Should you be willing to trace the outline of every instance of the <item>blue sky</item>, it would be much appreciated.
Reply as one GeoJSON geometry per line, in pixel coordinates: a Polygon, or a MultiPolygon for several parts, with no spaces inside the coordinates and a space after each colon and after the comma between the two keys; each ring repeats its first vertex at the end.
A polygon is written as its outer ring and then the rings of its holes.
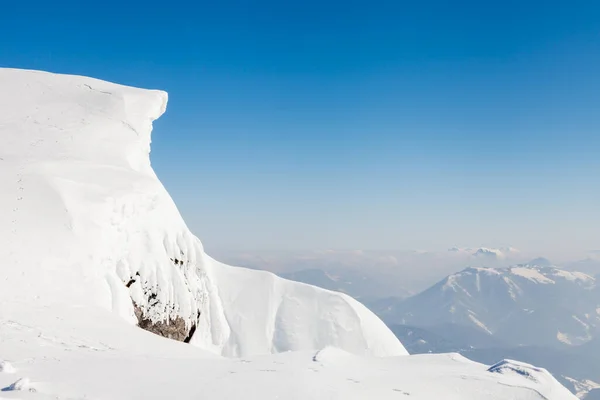
{"type": "Polygon", "coordinates": [[[202,239],[207,248],[264,249],[364,248],[369,249],[435,249],[453,246],[514,246],[540,252],[589,250],[600,247],[600,6],[596,1],[540,2],[422,1],[321,1],[123,2],[50,2],[36,0],[2,5],[0,16],[0,65],[88,75],[130,85],[168,90],[170,97],[168,111],[154,126],[152,163],[194,232],[202,239]]]}

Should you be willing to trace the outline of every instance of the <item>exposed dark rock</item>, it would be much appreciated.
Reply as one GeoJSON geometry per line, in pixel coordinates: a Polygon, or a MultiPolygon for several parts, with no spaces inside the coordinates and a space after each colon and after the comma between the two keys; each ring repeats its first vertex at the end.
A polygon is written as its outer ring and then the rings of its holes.
{"type": "MultiPolygon", "coordinates": [[[[133,278],[133,277],[126,283],[126,287],[129,288],[132,284],[136,282],[136,278],[133,278]]],[[[139,272],[136,272],[135,276],[137,277],[141,276],[139,274],[139,272]]]]}
{"type": "Polygon", "coordinates": [[[184,320],[179,317],[173,320],[154,322],[144,316],[141,308],[134,303],[134,310],[136,318],[137,318],[139,327],[155,334],[171,339],[188,343],[191,339],[196,329],[196,325],[187,326],[184,320]]]}
{"type": "Polygon", "coordinates": [[[192,325],[186,338],[184,338],[183,342],[185,343],[189,343],[191,340],[196,330],[196,324],[192,325]]]}
{"type": "MultiPolygon", "coordinates": [[[[179,316],[173,319],[168,319],[164,321],[152,321],[144,312],[140,306],[133,301],[134,312],[138,322],[138,326],[143,329],[163,337],[182,342],[189,343],[191,340],[196,330],[196,326],[200,317],[200,311],[198,311],[195,321],[193,320],[189,323],[179,316]]],[[[158,296],[154,289],[147,287],[147,283],[140,279],[140,273],[138,272],[127,282],[123,284],[129,289],[134,283],[139,282],[146,298],[146,303],[150,309],[160,306],[158,296]]],[[[169,258],[176,266],[180,265],[184,265],[184,261],[176,258],[169,258]]]]}
{"type": "Polygon", "coordinates": [[[170,258],[171,261],[176,265],[183,265],[184,263],[184,261],[182,260],[180,260],[176,258],[170,258]]]}

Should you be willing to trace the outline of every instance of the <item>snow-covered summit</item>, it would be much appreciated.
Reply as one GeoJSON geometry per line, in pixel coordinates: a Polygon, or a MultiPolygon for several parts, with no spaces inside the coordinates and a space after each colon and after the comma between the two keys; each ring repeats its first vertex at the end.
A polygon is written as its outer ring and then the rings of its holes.
{"type": "Polygon", "coordinates": [[[509,261],[513,260],[521,255],[520,251],[513,247],[503,247],[497,248],[481,247],[477,248],[463,247],[452,247],[447,250],[448,252],[457,256],[464,257],[474,262],[478,261],[481,262],[509,261]]]}
{"type": "Polygon", "coordinates": [[[380,314],[387,322],[425,327],[446,323],[467,326],[497,337],[503,341],[517,345],[533,344],[568,345],[580,344],[590,340],[600,324],[600,291],[595,278],[580,272],[564,270],[552,265],[547,259],[536,259],[528,263],[515,265],[507,268],[493,268],[471,267],[450,275],[426,290],[408,299],[385,305],[388,309],[382,309],[380,314]]]}
{"type": "Polygon", "coordinates": [[[190,233],[172,200],[152,170],[149,159],[151,123],[166,110],[167,93],[132,88],[83,77],[51,74],[43,72],[1,69],[0,77],[0,210],[1,265],[0,298],[1,302],[32,301],[38,304],[72,304],[110,309],[130,322],[150,327],[167,336],[187,341],[220,354],[236,356],[335,346],[360,354],[383,356],[405,354],[404,348],[383,323],[363,306],[347,296],[280,279],[271,274],[225,266],[206,256],[200,241],[190,233]]]}
{"type": "Polygon", "coordinates": [[[496,259],[504,259],[519,253],[517,249],[511,247],[499,248],[500,249],[482,247],[474,251],[472,254],[474,257],[496,259]]]}

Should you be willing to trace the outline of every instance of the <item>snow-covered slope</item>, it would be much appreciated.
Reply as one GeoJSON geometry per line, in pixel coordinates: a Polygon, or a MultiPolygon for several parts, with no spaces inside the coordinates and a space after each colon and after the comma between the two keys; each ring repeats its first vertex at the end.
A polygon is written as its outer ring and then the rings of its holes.
{"type": "Polygon", "coordinates": [[[425,291],[406,300],[380,304],[378,311],[388,322],[426,327],[446,323],[453,323],[472,327],[496,337],[510,345],[575,345],[583,343],[593,338],[600,326],[600,291],[594,278],[583,273],[563,270],[553,266],[546,260],[538,259],[531,263],[507,268],[469,268],[449,276],[425,291]]]}
{"type": "MultiPolygon", "coordinates": [[[[47,400],[90,399],[128,400],[135,399],[186,399],[311,400],[329,399],[336,400],[374,399],[383,400],[411,399],[432,400],[573,400],[577,399],[545,371],[511,362],[490,370],[488,366],[470,361],[457,354],[408,356],[377,358],[357,356],[334,348],[311,351],[290,352],[239,359],[210,358],[201,350],[185,344],[160,338],[130,326],[123,325],[99,315],[93,316],[102,319],[102,324],[84,316],[85,325],[77,323],[77,330],[56,327],[52,331],[41,327],[53,321],[33,315],[22,323],[7,323],[0,325],[0,354],[9,360],[16,371],[12,373],[0,373],[0,387],[5,388],[16,382],[27,383],[19,393],[3,392],[0,398],[39,399],[47,400]],[[111,330],[101,328],[107,321],[111,322],[111,330]]],[[[71,310],[67,315],[57,314],[61,318],[78,316],[71,310]]]]}
{"type": "Polygon", "coordinates": [[[164,92],[135,89],[82,77],[57,75],[40,72],[0,69],[0,330],[0,397],[27,399],[134,399],[167,398],[190,399],[321,399],[396,398],[409,395],[423,399],[571,399],[569,392],[544,371],[511,363],[497,371],[455,355],[406,358],[403,346],[376,316],[348,296],[277,278],[272,274],[230,267],[216,262],[204,253],[201,243],[188,230],[174,204],[152,170],[149,160],[151,122],[165,111],[167,97],[164,92]],[[197,346],[165,339],[136,327],[139,325],[197,346]],[[224,359],[220,354],[245,358],[224,359]]]}
{"type": "Polygon", "coordinates": [[[164,92],[139,90],[82,77],[53,75],[47,73],[3,69],[0,73],[2,119],[0,123],[0,208],[0,238],[5,245],[0,248],[3,278],[0,282],[1,301],[34,301],[40,304],[56,303],[103,307],[112,310],[130,322],[136,323],[134,303],[139,314],[150,323],[177,322],[185,329],[196,327],[191,343],[217,352],[233,356],[317,348],[334,345],[359,354],[388,355],[406,354],[403,347],[382,322],[357,302],[346,296],[282,280],[271,274],[224,267],[205,255],[200,241],[189,232],[170,197],[153,172],[149,160],[151,122],[165,111],[168,96],[164,92]]]}

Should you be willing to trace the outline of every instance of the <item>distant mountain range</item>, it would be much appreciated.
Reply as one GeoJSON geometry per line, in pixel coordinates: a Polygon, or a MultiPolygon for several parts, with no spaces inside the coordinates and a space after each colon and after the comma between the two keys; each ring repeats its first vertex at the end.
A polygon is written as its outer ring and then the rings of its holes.
{"type": "Polygon", "coordinates": [[[546,259],[537,259],[529,263],[506,268],[469,268],[448,276],[425,291],[406,299],[389,298],[370,303],[370,307],[390,325],[405,325],[421,327],[428,327],[444,324],[454,324],[470,327],[500,339],[509,346],[543,345],[558,348],[586,343],[595,336],[600,326],[600,291],[595,278],[584,273],[564,270],[553,266],[546,259]]]}
{"type": "Polygon", "coordinates": [[[464,248],[454,247],[447,250],[452,253],[465,254],[473,257],[486,259],[491,260],[501,260],[517,256],[520,254],[520,251],[512,247],[490,248],[485,247],[481,247],[476,249],[470,248],[464,248]]]}
{"type": "MultiPolygon", "coordinates": [[[[411,354],[457,352],[473,360],[487,364],[506,358],[519,360],[548,369],[564,385],[581,398],[588,400],[600,399],[600,286],[595,276],[575,270],[576,266],[583,266],[587,272],[594,272],[595,258],[558,268],[545,258],[537,258],[527,263],[495,268],[470,267],[448,276],[420,293],[408,298],[402,288],[395,297],[377,298],[377,293],[388,293],[397,280],[387,280],[376,274],[356,268],[314,268],[279,274],[283,277],[315,285],[331,290],[341,291],[360,299],[383,319],[411,354]]],[[[461,258],[488,260],[487,264],[498,265],[498,261],[506,261],[518,254],[516,249],[470,249],[452,248],[447,252],[461,258]]]]}
{"type": "Polygon", "coordinates": [[[429,287],[442,277],[460,270],[466,265],[477,267],[506,267],[528,260],[521,252],[511,247],[489,248],[464,248],[454,247],[446,250],[433,252],[417,251],[403,251],[345,250],[299,251],[217,252],[218,256],[229,264],[254,269],[267,270],[285,278],[315,285],[324,288],[344,292],[367,304],[386,297],[398,297],[403,298],[420,292],[429,287]]]}
{"type": "Polygon", "coordinates": [[[598,277],[600,276],[600,256],[594,255],[581,260],[569,263],[565,267],[565,269],[584,272],[584,273],[598,277]]]}
{"type": "Polygon", "coordinates": [[[469,268],[448,276],[425,291],[404,300],[391,298],[369,304],[390,326],[411,354],[457,352],[475,361],[489,364],[500,358],[516,359],[548,369],[564,385],[581,398],[591,400],[600,398],[600,312],[600,290],[596,278],[581,272],[557,268],[541,257],[528,263],[507,268],[469,268]]]}

